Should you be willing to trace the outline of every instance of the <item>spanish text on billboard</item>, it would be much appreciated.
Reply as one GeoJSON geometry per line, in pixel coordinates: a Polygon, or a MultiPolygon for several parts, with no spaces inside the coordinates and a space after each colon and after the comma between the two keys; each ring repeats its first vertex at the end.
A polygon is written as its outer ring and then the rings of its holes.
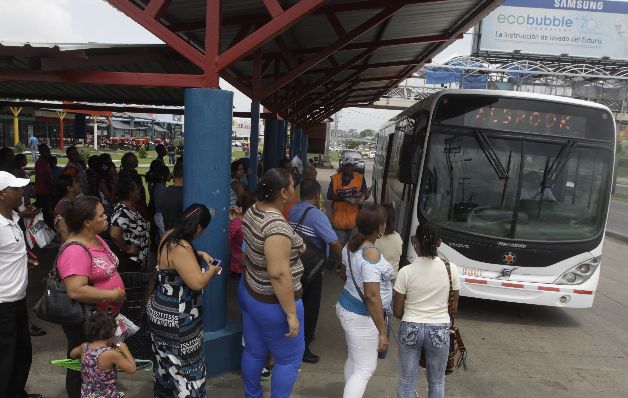
{"type": "Polygon", "coordinates": [[[608,57],[612,59],[628,60],[628,2],[618,1],[560,0],[506,0],[503,5],[487,16],[482,22],[481,29],[480,50],[485,51],[510,52],[517,50],[525,54],[558,55],[565,54],[576,57],[597,58],[608,57]]]}

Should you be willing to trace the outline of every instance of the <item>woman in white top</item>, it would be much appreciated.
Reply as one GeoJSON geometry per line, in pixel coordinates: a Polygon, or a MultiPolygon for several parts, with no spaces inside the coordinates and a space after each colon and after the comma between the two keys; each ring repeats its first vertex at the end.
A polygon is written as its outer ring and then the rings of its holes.
{"type": "Polygon", "coordinates": [[[343,263],[346,268],[347,279],[342,293],[336,306],[337,314],[345,333],[348,347],[348,357],[344,365],[345,384],[343,398],[358,398],[362,397],[370,378],[376,369],[378,354],[386,351],[388,346],[387,324],[384,310],[390,311],[392,300],[392,287],[391,280],[394,269],[374,246],[377,239],[381,238],[386,227],[386,211],[380,206],[365,206],[359,212],[356,218],[358,233],[344,248],[342,256],[343,263]]]}
{"type": "Polygon", "coordinates": [[[445,263],[439,258],[437,249],[441,243],[439,227],[423,222],[417,229],[412,241],[419,258],[399,271],[394,288],[395,292],[393,312],[396,317],[401,319],[398,342],[399,378],[397,398],[414,398],[419,368],[419,361],[422,351],[425,351],[428,398],[443,398],[445,394],[445,371],[448,359],[450,335],[449,330],[451,320],[457,311],[460,283],[456,265],[449,263],[451,278],[452,302],[449,306],[450,279],[445,263]]]}
{"type": "Polygon", "coordinates": [[[403,242],[399,233],[395,231],[395,211],[391,204],[382,204],[387,213],[386,228],[384,235],[375,242],[375,246],[389,263],[392,265],[394,270],[393,275],[393,284],[399,269],[400,258],[402,253],[403,242]]]}

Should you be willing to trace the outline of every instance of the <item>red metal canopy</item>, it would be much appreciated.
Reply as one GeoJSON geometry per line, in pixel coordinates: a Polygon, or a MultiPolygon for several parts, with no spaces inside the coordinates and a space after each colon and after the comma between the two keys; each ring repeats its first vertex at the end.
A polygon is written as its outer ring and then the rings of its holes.
{"type": "Polygon", "coordinates": [[[0,47],[0,97],[134,103],[139,104],[182,105],[182,87],[218,87],[218,76],[222,77],[250,98],[260,100],[264,107],[297,125],[305,126],[320,121],[344,107],[367,104],[376,100],[466,31],[501,1],[497,0],[157,0],[107,0],[114,6],[165,42],[167,46],[89,46],[74,48],[0,47]]]}

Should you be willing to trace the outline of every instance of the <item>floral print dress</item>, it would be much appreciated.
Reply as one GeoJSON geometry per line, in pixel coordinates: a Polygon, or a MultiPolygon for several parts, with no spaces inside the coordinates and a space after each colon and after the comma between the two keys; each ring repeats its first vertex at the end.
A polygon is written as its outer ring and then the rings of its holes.
{"type": "Polygon", "coordinates": [[[93,349],[86,343],[83,350],[83,357],[81,363],[82,366],[81,371],[82,380],[81,391],[81,398],[118,398],[116,381],[117,379],[117,370],[115,366],[109,370],[105,370],[100,367],[98,363],[98,357],[105,351],[112,349],[110,346],[104,346],[93,349]]]}

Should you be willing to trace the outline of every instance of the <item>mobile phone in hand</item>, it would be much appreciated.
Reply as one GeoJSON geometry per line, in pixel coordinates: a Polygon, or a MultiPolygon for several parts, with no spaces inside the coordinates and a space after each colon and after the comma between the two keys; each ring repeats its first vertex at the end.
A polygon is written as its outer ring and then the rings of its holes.
{"type": "Polygon", "coordinates": [[[218,273],[216,274],[221,275],[222,271],[222,268],[220,264],[221,264],[221,260],[217,259],[213,259],[213,262],[212,260],[211,265],[213,265],[219,268],[218,273]]]}

